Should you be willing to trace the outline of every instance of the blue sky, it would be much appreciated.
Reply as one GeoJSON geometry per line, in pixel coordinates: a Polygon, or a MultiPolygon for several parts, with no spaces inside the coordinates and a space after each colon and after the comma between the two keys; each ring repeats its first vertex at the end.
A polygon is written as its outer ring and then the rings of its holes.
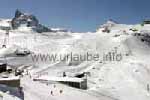
{"type": "Polygon", "coordinates": [[[37,16],[41,23],[51,27],[62,27],[70,29],[74,31],[80,32],[95,31],[98,26],[103,23],[108,19],[113,19],[118,22],[120,23],[131,24],[139,23],[144,19],[150,19],[150,0],[0,0],[0,17],[3,18],[12,18],[14,15],[14,13],[17,8],[29,13],[31,13],[37,16]]]}

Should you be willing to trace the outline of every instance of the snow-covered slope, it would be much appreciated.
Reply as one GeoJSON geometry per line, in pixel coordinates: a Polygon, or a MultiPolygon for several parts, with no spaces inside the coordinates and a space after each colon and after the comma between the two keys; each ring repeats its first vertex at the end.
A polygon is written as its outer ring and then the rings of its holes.
{"type": "MultiPolygon", "coordinates": [[[[28,27],[21,27],[12,31],[11,29],[8,36],[5,31],[1,29],[0,32],[0,47],[4,44],[5,39],[7,40],[6,45],[7,48],[0,48],[0,54],[1,58],[6,57],[7,62],[10,66],[17,67],[23,65],[32,66],[28,68],[30,72],[32,77],[40,75],[46,73],[46,76],[62,76],[62,72],[66,72],[68,76],[74,77],[76,75],[80,73],[86,72],[91,73],[87,76],[88,84],[88,89],[84,91],[72,88],[59,84],[57,89],[64,89],[65,93],[60,96],[57,92],[57,96],[50,96],[50,91],[52,90],[51,85],[46,86],[44,83],[36,82],[32,81],[28,76],[22,77],[22,84],[23,90],[25,94],[24,96],[25,100],[33,100],[32,96],[36,100],[49,100],[49,98],[53,100],[67,100],[69,99],[74,100],[78,99],[81,100],[85,99],[90,100],[135,100],[150,100],[150,65],[149,59],[150,55],[150,40],[149,36],[150,32],[150,25],[146,25],[142,26],[140,24],[134,25],[117,24],[116,22],[109,21],[103,25],[94,33],[82,33],[60,32],[48,32],[38,33],[34,31],[28,27]],[[53,54],[63,55],[72,53],[80,55],[83,55],[88,53],[93,55],[98,53],[99,57],[99,60],[81,61],[72,61],[70,57],[67,61],[63,61],[59,60],[54,62],[55,61],[46,60],[42,62],[40,58],[36,61],[33,61],[33,56],[38,55],[42,55],[53,54]],[[15,51],[20,48],[25,48],[31,51],[32,54],[24,56],[19,57],[15,55],[15,51]],[[114,53],[116,58],[117,54],[121,55],[121,59],[119,60],[106,59],[106,56],[110,53],[114,53]],[[103,31],[106,26],[110,31],[103,31]],[[42,92],[36,92],[40,90],[42,92]],[[33,84],[28,84],[30,82],[33,84]],[[33,89],[36,88],[36,90],[33,89]]],[[[4,25],[8,22],[1,20],[0,25],[4,25]]],[[[55,90],[56,92],[59,90],[55,90]]]]}

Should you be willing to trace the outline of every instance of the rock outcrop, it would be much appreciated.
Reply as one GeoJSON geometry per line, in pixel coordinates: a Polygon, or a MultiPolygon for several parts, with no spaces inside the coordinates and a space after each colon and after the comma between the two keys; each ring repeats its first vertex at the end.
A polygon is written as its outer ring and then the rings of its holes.
{"type": "Polygon", "coordinates": [[[47,27],[40,24],[38,18],[37,20],[36,16],[29,14],[22,13],[20,10],[16,10],[15,15],[15,16],[12,20],[11,24],[13,29],[18,29],[18,28],[23,26],[24,27],[29,27],[34,29],[32,30],[34,30],[41,33],[42,32],[49,32],[52,30],[47,27]]]}

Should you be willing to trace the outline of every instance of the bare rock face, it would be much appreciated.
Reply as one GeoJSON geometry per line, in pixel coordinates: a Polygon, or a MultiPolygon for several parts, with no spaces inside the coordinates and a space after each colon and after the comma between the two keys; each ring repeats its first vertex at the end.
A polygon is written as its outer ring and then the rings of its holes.
{"type": "Polygon", "coordinates": [[[29,14],[22,13],[21,11],[17,10],[16,9],[15,16],[12,20],[11,24],[13,29],[16,29],[22,26],[26,27],[30,27],[34,29],[35,31],[40,32],[47,32],[52,31],[50,29],[40,24],[39,25],[39,21],[36,17],[36,16],[29,14]]]}
{"type": "Polygon", "coordinates": [[[15,13],[15,18],[19,18],[22,14],[22,12],[17,9],[15,13]]]}
{"type": "Polygon", "coordinates": [[[15,16],[12,20],[12,28],[15,29],[21,26],[22,25],[29,27],[37,27],[39,23],[38,19],[33,15],[31,15],[25,14],[18,10],[16,10],[15,16]]]}
{"type": "Polygon", "coordinates": [[[135,33],[134,36],[138,37],[141,41],[147,43],[150,47],[150,33],[135,33]]]}

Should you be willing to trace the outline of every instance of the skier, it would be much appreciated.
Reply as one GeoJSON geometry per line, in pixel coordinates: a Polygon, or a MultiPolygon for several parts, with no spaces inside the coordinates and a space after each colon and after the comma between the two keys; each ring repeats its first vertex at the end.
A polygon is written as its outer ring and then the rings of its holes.
{"type": "Polygon", "coordinates": [[[29,73],[28,72],[28,68],[26,71],[27,76],[29,73]]]}
{"type": "Polygon", "coordinates": [[[63,77],[66,77],[66,73],[64,71],[63,73],[63,77]]]}
{"type": "Polygon", "coordinates": [[[63,90],[60,90],[60,94],[64,93],[63,92],[63,90]]]}
{"type": "Polygon", "coordinates": [[[53,91],[50,92],[53,97],[53,91]]]}
{"type": "Polygon", "coordinates": [[[47,81],[46,85],[48,86],[49,85],[47,81]]]}

